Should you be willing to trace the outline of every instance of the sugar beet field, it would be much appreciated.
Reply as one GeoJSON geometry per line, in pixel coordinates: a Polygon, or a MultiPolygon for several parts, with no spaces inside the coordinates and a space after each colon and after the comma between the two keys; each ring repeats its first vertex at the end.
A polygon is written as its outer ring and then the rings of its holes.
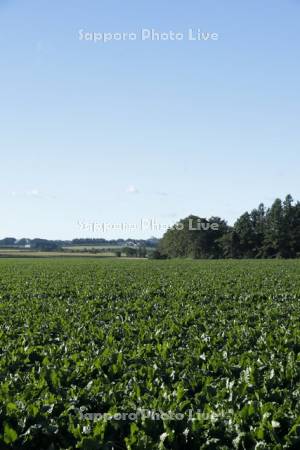
{"type": "Polygon", "coordinates": [[[104,260],[72,258],[68,259],[0,259],[0,449],[108,449],[213,449],[300,449],[300,261],[190,261],[104,260]]]}

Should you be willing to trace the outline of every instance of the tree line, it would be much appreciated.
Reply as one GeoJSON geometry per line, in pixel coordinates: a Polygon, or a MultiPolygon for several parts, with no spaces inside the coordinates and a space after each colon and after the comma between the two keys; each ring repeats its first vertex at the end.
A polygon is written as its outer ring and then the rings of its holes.
{"type": "Polygon", "coordinates": [[[226,221],[218,217],[212,217],[208,219],[192,215],[185,218],[168,230],[160,241],[158,247],[153,256],[157,258],[171,258],[178,257],[205,258],[293,258],[300,257],[300,201],[295,202],[290,194],[284,200],[276,199],[269,209],[262,202],[257,208],[243,214],[237,219],[233,226],[229,226],[226,221]],[[201,227],[197,228],[197,224],[205,224],[201,227]]]}
{"type": "Polygon", "coordinates": [[[141,256],[145,253],[144,248],[155,248],[160,240],[154,237],[145,240],[143,239],[113,239],[109,240],[102,238],[76,238],[72,240],[52,240],[36,238],[32,239],[25,238],[19,239],[12,237],[7,237],[0,240],[0,248],[15,249],[30,248],[31,250],[44,251],[57,251],[74,246],[82,247],[84,250],[84,246],[94,247],[101,246],[106,247],[106,249],[116,247],[125,249],[124,252],[130,256],[141,256]]]}

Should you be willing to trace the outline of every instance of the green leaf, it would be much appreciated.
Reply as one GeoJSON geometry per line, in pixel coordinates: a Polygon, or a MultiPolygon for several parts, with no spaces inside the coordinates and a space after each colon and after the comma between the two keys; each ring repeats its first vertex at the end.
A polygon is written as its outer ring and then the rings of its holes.
{"type": "Polygon", "coordinates": [[[4,426],[4,441],[6,444],[10,444],[16,441],[18,437],[18,435],[17,433],[9,424],[5,423],[4,426]]]}

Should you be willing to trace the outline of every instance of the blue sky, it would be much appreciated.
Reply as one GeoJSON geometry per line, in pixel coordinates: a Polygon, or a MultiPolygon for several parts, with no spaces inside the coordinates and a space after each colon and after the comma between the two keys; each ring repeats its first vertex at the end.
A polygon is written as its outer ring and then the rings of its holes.
{"type": "Polygon", "coordinates": [[[137,223],[141,219],[155,218],[160,223],[171,223],[192,213],[202,216],[221,215],[231,224],[242,213],[255,207],[262,201],[268,205],[276,198],[290,193],[299,201],[300,131],[300,38],[299,34],[300,0],[254,0],[250,2],[210,0],[170,1],[62,0],[0,0],[0,124],[1,175],[0,180],[0,236],[61,238],[90,237],[149,237],[157,231],[91,233],[81,230],[78,223],[137,223]],[[174,31],[186,33],[189,28],[219,33],[219,40],[206,42],[176,41],[115,41],[104,44],[79,40],[79,29],[94,32],[138,32],[144,28],[153,28],[162,32],[174,31]]]}

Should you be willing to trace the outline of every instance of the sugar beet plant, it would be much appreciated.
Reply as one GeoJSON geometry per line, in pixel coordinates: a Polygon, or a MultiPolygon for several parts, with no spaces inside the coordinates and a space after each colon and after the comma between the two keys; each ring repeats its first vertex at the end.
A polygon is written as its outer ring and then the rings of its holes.
{"type": "Polygon", "coordinates": [[[300,449],[300,334],[299,327],[300,305],[300,261],[139,261],[86,259],[44,260],[0,260],[0,449],[133,449],[300,449]],[[157,415],[137,414],[145,410],[157,415]]]}

